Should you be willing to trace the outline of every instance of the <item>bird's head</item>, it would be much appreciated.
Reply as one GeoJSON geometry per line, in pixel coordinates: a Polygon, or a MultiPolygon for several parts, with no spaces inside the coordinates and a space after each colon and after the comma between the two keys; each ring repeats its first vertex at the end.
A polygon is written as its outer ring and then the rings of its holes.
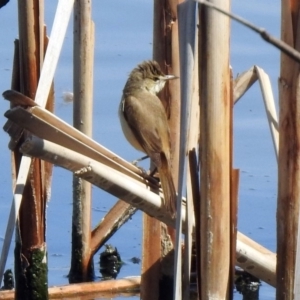
{"type": "Polygon", "coordinates": [[[166,81],[169,80],[178,78],[177,76],[173,75],[166,75],[162,72],[160,67],[158,63],[155,61],[144,61],[144,62],[138,65],[131,73],[129,77],[129,81],[132,81],[139,82],[140,86],[140,87],[145,89],[153,94],[157,94],[158,93],[162,90],[165,85],[166,81]]]}

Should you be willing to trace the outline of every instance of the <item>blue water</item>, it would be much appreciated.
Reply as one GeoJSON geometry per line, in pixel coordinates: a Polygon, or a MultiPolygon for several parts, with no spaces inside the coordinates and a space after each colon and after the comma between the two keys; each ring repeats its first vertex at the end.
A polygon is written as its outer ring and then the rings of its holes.
{"type": "MultiPolygon", "coordinates": [[[[152,56],[152,16],[153,3],[149,0],[139,1],[103,0],[93,2],[93,16],[96,30],[94,72],[94,83],[93,138],[130,162],[140,156],[126,141],[122,134],[117,115],[117,110],[123,86],[131,69],[138,63],[152,56]]],[[[239,230],[271,250],[276,252],[276,223],[277,165],[263,104],[258,84],[255,84],[249,91],[234,107],[234,167],[239,168],[241,172],[239,195],[239,214],[238,224],[239,230]]],[[[47,211],[47,242],[49,254],[49,286],[66,284],[70,265],[71,227],[72,177],[70,173],[59,168],[54,168],[52,194],[47,211]]],[[[279,52],[251,31],[232,21],[231,50],[231,64],[235,76],[256,64],[264,69],[270,76],[275,97],[277,102],[277,80],[279,72],[279,52]]],[[[12,69],[13,41],[18,35],[16,1],[12,1],[0,11],[0,36],[1,40],[0,71],[0,92],[9,89],[12,69]]],[[[250,2],[245,0],[235,0],[231,3],[233,12],[266,29],[272,34],[279,37],[280,23],[280,0],[254,0],[250,2]]],[[[141,256],[141,213],[139,212],[109,241],[120,250],[122,258],[126,263],[121,270],[120,277],[140,274],[140,266],[132,264],[128,259],[141,256]]],[[[72,104],[63,102],[63,93],[72,91],[72,28],[70,24],[65,40],[63,49],[55,77],[56,114],[67,122],[72,123],[72,104]]],[[[0,246],[2,243],[12,197],[12,189],[10,165],[10,154],[7,147],[9,139],[6,133],[0,130],[0,138],[2,174],[0,180],[0,246]]],[[[115,201],[115,198],[93,187],[93,227],[99,222],[115,201]]],[[[50,33],[57,1],[47,1],[45,19],[50,33]]],[[[263,283],[260,292],[261,299],[265,300],[274,299],[274,289],[263,283]]],[[[0,101],[0,124],[4,124],[6,120],[3,115],[10,105],[5,101],[0,101]]],[[[13,268],[13,257],[11,252],[6,268],[13,268]]],[[[243,299],[236,292],[235,300],[243,299]]]]}

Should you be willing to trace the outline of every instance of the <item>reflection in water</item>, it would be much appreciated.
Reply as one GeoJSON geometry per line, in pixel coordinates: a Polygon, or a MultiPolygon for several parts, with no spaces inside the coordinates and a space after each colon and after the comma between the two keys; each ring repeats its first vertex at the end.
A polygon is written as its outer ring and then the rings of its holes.
{"type": "Polygon", "coordinates": [[[236,276],[235,283],[236,289],[239,293],[243,295],[243,300],[259,300],[259,288],[261,284],[260,283],[259,279],[243,270],[236,270],[236,276]]]}
{"type": "Polygon", "coordinates": [[[122,264],[121,258],[117,248],[109,244],[105,245],[106,249],[100,255],[100,272],[102,275],[102,279],[104,280],[113,279],[111,278],[116,279],[116,278],[120,271],[122,264]]]}
{"type": "Polygon", "coordinates": [[[7,269],[4,274],[3,277],[3,281],[4,285],[1,288],[1,290],[10,290],[14,288],[14,277],[11,269],[7,269]]]}

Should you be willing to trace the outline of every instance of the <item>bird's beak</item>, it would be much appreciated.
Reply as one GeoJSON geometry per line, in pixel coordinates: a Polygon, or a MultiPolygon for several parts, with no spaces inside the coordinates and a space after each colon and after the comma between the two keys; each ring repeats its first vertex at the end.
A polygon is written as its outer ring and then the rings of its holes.
{"type": "Polygon", "coordinates": [[[177,79],[180,77],[173,75],[166,75],[162,78],[165,80],[168,80],[177,79]]]}

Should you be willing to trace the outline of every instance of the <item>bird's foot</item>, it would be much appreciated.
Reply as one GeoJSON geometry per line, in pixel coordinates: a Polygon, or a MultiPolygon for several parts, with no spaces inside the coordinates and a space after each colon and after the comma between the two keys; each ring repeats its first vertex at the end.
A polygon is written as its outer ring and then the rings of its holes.
{"type": "Polygon", "coordinates": [[[149,172],[147,171],[143,168],[139,166],[136,166],[141,172],[143,176],[144,177],[145,177],[149,176],[149,172]]]}

